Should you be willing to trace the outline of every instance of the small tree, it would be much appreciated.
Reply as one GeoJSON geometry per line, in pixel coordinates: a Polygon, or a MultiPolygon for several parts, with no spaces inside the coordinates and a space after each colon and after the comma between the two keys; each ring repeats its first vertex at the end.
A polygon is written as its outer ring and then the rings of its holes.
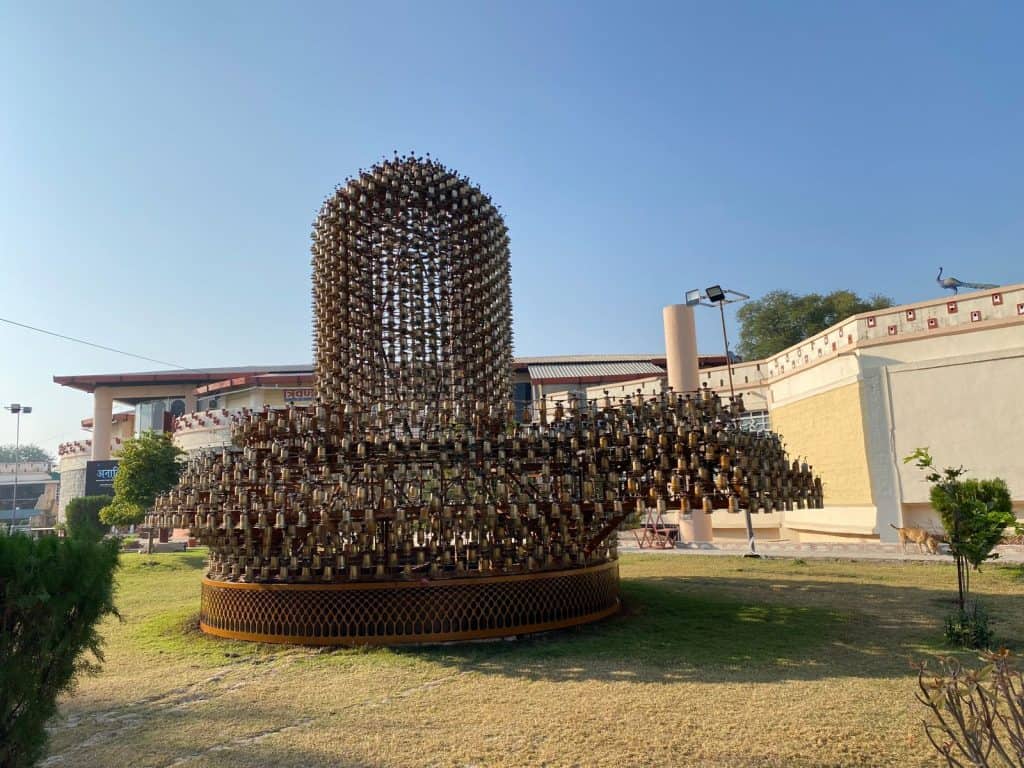
{"type": "Polygon", "coordinates": [[[0,536],[0,766],[7,768],[28,768],[41,757],[47,740],[46,722],[57,710],[57,696],[73,687],[77,674],[94,671],[102,660],[101,639],[95,627],[102,618],[116,612],[113,602],[113,576],[118,563],[117,542],[46,537],[36,540],[22,535],[0,536]]]}
{"type": "Polygon", "coordinates": [[[93,540],[100,540],[109,530],[109,526],[100,521],[99,512],[111,503],[111,497],[104,495],[96,495],[73,498],[66,506],[66,523],[68,535],[73,538],[93,540]]]}
{"type": "Polygon", "coordinates": [[[182,466],[178,459],[184,453],[173,442],[169,434],[150,431],[124,442],[120,452],[120,462],[114,482],[115,497],[101,512],[100,519],[110,525],[127,525],[139,523],[158,495],[172,488],[178,481],[182,466]]]}
{"type": "Polygon", "coordinates": [[[931,484],[930,499],[932,506],[940,515],[957,568],[959,617],[956,623],[947,625],[947,635],[957,635],[969,645],[981,645],[987,636],[987,628],[979,634],[975,625],[984,617],[976,609],[968,616],[967,605],[970,589],[970,571],[979,569],[983,562],[999,557],[992,551],[1008,528],[1020,529],[1012,510],[1012,502],[1008,487],[1002,479],[961,479],[967,471],[962,467],[947,467],[940,471],[935,468],[934,461],[927,448],[919,448],[904,459],[904,463],[914,461],[917,467],[927,472],[926,479],[931,484]]]}

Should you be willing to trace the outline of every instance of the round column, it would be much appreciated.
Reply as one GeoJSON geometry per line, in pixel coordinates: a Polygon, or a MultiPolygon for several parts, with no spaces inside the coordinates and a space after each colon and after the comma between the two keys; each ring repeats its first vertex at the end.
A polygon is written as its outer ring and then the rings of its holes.
{"type": "Polygon", "coordinates": [[[699,372],[695,324],[693,307],[685,305],[678,304],[663,307],[663,318],[665,339],[666,359],[669,386],[676,392],[693,392],[699,390],[699,372]]]}

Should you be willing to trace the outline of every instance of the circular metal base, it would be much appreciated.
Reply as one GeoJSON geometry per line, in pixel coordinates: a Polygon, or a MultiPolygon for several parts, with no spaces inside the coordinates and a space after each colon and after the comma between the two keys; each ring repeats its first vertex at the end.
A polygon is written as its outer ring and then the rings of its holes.
{"type": "Polygon", "coordinates": [[[203,578],[200,629],[209,634],[239,640],[310,645],[387,645],[458,641],[510,636],[557,629],[592,622],[618,612],[619,575],[617,560],[581,569],[482,578],[330,584],[265,584],[221,582],[203,578]]]}

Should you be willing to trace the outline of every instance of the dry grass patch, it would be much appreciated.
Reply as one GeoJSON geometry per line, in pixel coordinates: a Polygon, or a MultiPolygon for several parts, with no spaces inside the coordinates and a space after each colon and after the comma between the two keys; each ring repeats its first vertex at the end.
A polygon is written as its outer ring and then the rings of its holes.
{"type": "MultiPolygon", "coordinates": [[[[762,561],[697,556],[635,555],[622,558],[624,613],[595,626],[518,641],[421,648],[321,650],[220,641],[195,631],[202,563],[199,552],[156,556],[152,567],[137,555],[127,555],[118,600],[125,622],[107,624],[108,661],[101,675],[83,681],[54,726],[50,766],[412,766],[599,766],[650,765],[755,766],[936,765],[918,725],[923,714],[913,699],[914,677],[906,659],[941,650],[942,619],[952,608],[953,568],[943,564],[762,561]]],[[[1022,568],[988,567],[973,583],[992,611],[1000,638],[1019,639],[1024,623],[1022,568]]]]}

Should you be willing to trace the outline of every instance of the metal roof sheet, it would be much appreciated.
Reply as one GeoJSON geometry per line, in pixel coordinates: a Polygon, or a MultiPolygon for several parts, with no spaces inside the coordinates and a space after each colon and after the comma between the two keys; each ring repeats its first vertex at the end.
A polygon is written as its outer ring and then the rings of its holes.
{"type": "Polygon", "coordinates": [[[566,380],[570,381],[627,377],[640,377],[664,374],[664,369],[650,362],[602,362],[588,363],[528,365],[528,372],[532,381],[566,380]]]}

